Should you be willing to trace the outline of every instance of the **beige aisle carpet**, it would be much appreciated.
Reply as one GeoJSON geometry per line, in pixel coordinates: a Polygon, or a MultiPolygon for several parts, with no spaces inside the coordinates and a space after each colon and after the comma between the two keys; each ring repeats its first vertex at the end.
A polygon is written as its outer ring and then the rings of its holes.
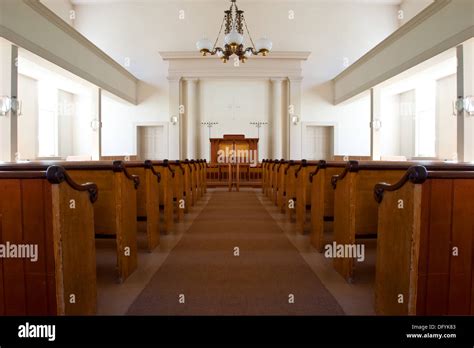
{"type": "Polygon", "coordinates": [[[171,252],[167,259],[128,310],[128,315],[342,315],[343,310],[306,263],[259,201],[256,192],[231,192],[217,191],[212,193],[210,201],[178,244],[171,252]],[[240,253],[239,257],[234,255],[236,250],[240,253]]]}

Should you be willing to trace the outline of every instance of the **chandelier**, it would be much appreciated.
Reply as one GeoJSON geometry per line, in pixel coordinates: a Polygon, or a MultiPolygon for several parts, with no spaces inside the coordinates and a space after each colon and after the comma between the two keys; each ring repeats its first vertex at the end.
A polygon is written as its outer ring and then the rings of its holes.
{"type": "Polygon", "coordinates": [[[236,55],[241,62],[245,63],[245,61],[253,55],[260,55],[265,56],[272,50],[272,42],[266,38],[258,39],[255,45],[248,29],[244,15],[244,11],[238,9],[236,2],[236,0],[231,0],[231,6],[229,10],[225,11],[225,15],[218,35],[214,44],[207,38],[202,39],[196,43],[197,48],[202,54],[203,56],[212,55],[216,55],[225,63],[229,60],[231,56],[236,55]],[[225,25],[224,48],[217,47],[217,43],[224,27],[225,25]],[[244,49],[244,26],[252,46],[244,49]]]}

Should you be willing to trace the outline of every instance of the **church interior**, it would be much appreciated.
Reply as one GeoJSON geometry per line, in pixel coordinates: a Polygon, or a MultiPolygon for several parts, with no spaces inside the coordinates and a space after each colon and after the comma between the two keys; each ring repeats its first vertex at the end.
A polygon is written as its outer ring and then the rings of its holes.
{"type": "Polygon", "coordinates": [[[0,0],[0,316],[473,316],[474,305],[474,1],[463,0],[0,0]]]}

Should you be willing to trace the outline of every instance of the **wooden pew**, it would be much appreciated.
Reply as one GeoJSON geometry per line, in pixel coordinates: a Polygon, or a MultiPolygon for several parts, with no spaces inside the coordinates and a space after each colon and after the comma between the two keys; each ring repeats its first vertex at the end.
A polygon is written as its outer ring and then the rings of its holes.
{"type": "Polygon", "coordinates": [[[173,190],[174,214],[179,222],[182,222],[184,219],[185,207],[186,203],[185,198],[185,176],[186,172],[184,167],[179,160],[170,163],[171,168],[174,169],[175,175],[173,178],[173,185],[172,183],[173,190]]]}
{"type": "Polygon", "coordinates": [[[37,255],[28,255],[34,259],[11,258],[3,252],[0,261],[0,315],[33,315],[37,316],[54,315],[95,315],[97,300],[96,273],[96,259],[94,233],[94,211],[93,204],[98,198],[98,186],[92,183],[78,184],[68,174],[64,168],[57,166],[50,166],[44,171],[0,171],[0,243],[4,247],[9,243],[19,246],[31,245],[37,248],[37,255]]]}
{"type": "Polygon", "coordinates": [[[324,235],[325,229],[325,222],[334,221],[334,190],[331,183],[331,178],[335,175],[339,174],[346,167],[346,162],[340,161],[328,161],[321,160],[317,164],[314,170],[309,175],[309,180],[311,184],[311,230],[310,239],[311,243],[319,252],[323,251],[325,243],[324,235]]]}
{"type": "Polygon", "coordinates": [[[169,160],[166,159],[162,161],[151,161],[151,165],[153,166],[154,170],[160,174],[159,192],[159,196],[160,208],[164,213],[159,215],[163,217],[163,221],[161,230],[164,233],[169,233],[171,230],[174,223],[174,203],[173,199],[174,195],[173,193],[175,172],[170,163],[169,160]]]}
{"type": "Polygon", "coordinates": [[[276,204],[282,214],[285,212],[286,200],[286,189],[285,182],[286,184],[285,177],[285,170],[286,166],[289,162],[282,159],[276,167],[277,175],[277,181],[276,183],[277,187],[277,191],[276,204]]]}
{"type": "Polygon", "coordinates": [[[375,185],[374,194],[378,204],[378,232],[375,289],[375,306],[377,314],[390,315],[474,315],[474,201],[474,172],[454,171],[428,171],[424,166],[414,166],[408,170],[399,181],[392,185],[382,183],[375,185]]]}
{"type": "Polygon", "coordinates": [[[151,161],[130,161],[128,162],[124,162],[126,167],[131,174],[140,177],[140,184],[137,191],[137,221],[146,221],[147,247],[148,251],[151,252],[160,244],[160,212],[159,185],[161,178],[160,172],[156,171],[151,161]]]}
{"type": "Polygon", "coordinates": [[[185,204],[185,213],[188,213],[189,209],[192,205],[192,192],[193,194],[192,185],[192,181],[191,183],[192,178],[193,166],[187,158],[186,160],[182,162],[185,170],[184,179],[184,188],[185,196],[184,194],[185,204]]]}
{"type": "Polygon", "coordinates": [[[12,163],[0,164],[0,171],[46,170],[50,165],[59,165],[64,167],[75,182],[95,182],[102,194],[94,205],[94,223],[96,238],[115,239],[117,258],[117,276],[120,283],[126,280],[134,271],[137,267],[137,207],[136,196],[140,181],[137,176],[130,174],[123,161],[99,161],[77,162],[44,161],[40,162],[12,163]]]}
{"type": "Polygon", "coordinates": [[[296,161],[290,160],[286,165],[283,172],[284,178],[284,182],[283,184],[285,188],[284,194],[285,200],[284,198],[284,203],[285,211],[291,222],[296,208],[296,181],[295,172],[299,167],[301,163],[300,161],[296,161]]]}
{"type": "MultiPolygon", "coordinates": [[[[333,177],[333,183],[335,187],[334,214],[334,238],[336,245],[349,246],[355,245],[357,238],[373,238],[377,236],[378,213],[378,207],[373,198],[373,187],[380,182],[395,183],[416,162],[389,162],[375,161],[367,162],[349,161],[348,165],[342,174],[333,177]]],[[[355,259],[351,257],[335,257],[333,263],[335,268],[347,281],[352,282],[354,277],[355,259]]],[[[469,164],[457,163],[429,162],[423,162],[424,166],[430,170],[472,170],[474,166],[469,164]]]]}
{"type": "Polygon", "coordinates": [[[262,192],[264,195],[266,191],[267,181],[268,183],[267,175],[269,163],[269,160],[265,159],[263,159],[262,162],[262,192]]]}
{"type": "Polygon", "coordinates": [[[319,162],[303,160],[302,161],[299,168],[295,172],[295,177],[296,205],[296,224],[297,232],[303,234],[304,232],[307,220],[306,216],[307,210],[311,208],[312,194],[312,187],[309,174],[314,171],[317,166],[319,162]]]}
{"type": "Polygon", "coordinates": [[[202,172],[203,188],[203,193],[206,194],[207,192],[207,172],[208,166],[207,161],[208,160],[204,159],[202,161],[203,174],[202,172]]]}

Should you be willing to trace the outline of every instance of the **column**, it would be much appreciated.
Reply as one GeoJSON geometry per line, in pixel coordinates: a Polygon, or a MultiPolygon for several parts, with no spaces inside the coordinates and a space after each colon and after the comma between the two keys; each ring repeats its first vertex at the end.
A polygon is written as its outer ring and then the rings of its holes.
{"type": "MultiPolygon", "coordinates": [[[[457,71],[457,96],[462,97],[470,96],[474,95],[474,39],[471,39],[457,47],[457,56],[458,60],[457,71]]],[[[468,115],[464,110],[463,112],[458,112],[457,123],[457,135],[458,161],[474,161],[474,140],[472,139],[474,136],[474,117],[468,115]]]]}
{"type": "MultiPolygon", "coordinates": [[[[18,48],[6,41],[0,38],[0,96],[17,97],[18,90],[17,85],[18,78],[17,71],[17,66],[18,48]]],[[[18,150],[17,143],[17,117],[16,112],[10,111],[4,116],[0,116],[0,161],[13,161],[16,159],[18,150]]]]}
{"type": "Polygon", "coordinates": [[[372,88],[370,91],[371,115],[371,121],[370,125],[371,131],[371,160],[380,160],[381,154],[381,147],[380,128],[376,127],[378,122],[380,125],[380,119],[381,115],[380,111],[381,107],[381,97],[379,88],[372,88]]]}
{"type": "Polygon", "coordinates": [[[96,123],[97,129],[92,129],[92,160],[100,160],[101,155],[102,151],[101,152],[102,130],[102,115],[101,111],[102,99],[102,90],[98,87],[92,97],[92,122],[96,123]]]}
{"type": "Polygon", "coordinates": [[[197,78],[190,78],[186,80],[186,88],[187,86],[186,94],[187,100],[186,121],[186,126],[187,130],[186,135],[187,153],[186,157],[190,159],[197,159],[197,150],[196,152],[197,144],[197,122],[199,121],[198,112],[197,88],[198,80],[197,78]]]}
{"type": "Polygon", "coordinates": [[[290,159],[297,160],[301,159],[302,153],[302,137],[301,114],[301,101],[302,79],[301,77],[290,78],[289,85],[289,102],[288,109],[286,113],[286,122],[289,126],[288,136],[289,153],[290,159]],[[293,116],[298,117],[298,121],[295,125],[292,121],[293,116]]]}
{"type": "Polygon", "coordinates": [[[283,92],[282,86],[284,79],[282,78],[271,78],[272,90],[272,119],[271,123],[272,127],[272,151],[271,151],[273,159],[279,159],[283,157],[283,125],[284,119],[283,112],[282,95],[283,97],[282,90],[283,92]]]}
{"type": "Polygon", "coordinates": [[[170,122],[169,134],[168,151],[168,158],[172,160],[183,159],[182,148],[182,144],[184,139],[182,129],[183,125],[182,118],[183,114],[180,114],[180,107],[181,103],[180,94],[181,77],[168,77],[169,85],[169,121],[173,117],[177,117],[178,123],[174,125],[170,122]]]}

